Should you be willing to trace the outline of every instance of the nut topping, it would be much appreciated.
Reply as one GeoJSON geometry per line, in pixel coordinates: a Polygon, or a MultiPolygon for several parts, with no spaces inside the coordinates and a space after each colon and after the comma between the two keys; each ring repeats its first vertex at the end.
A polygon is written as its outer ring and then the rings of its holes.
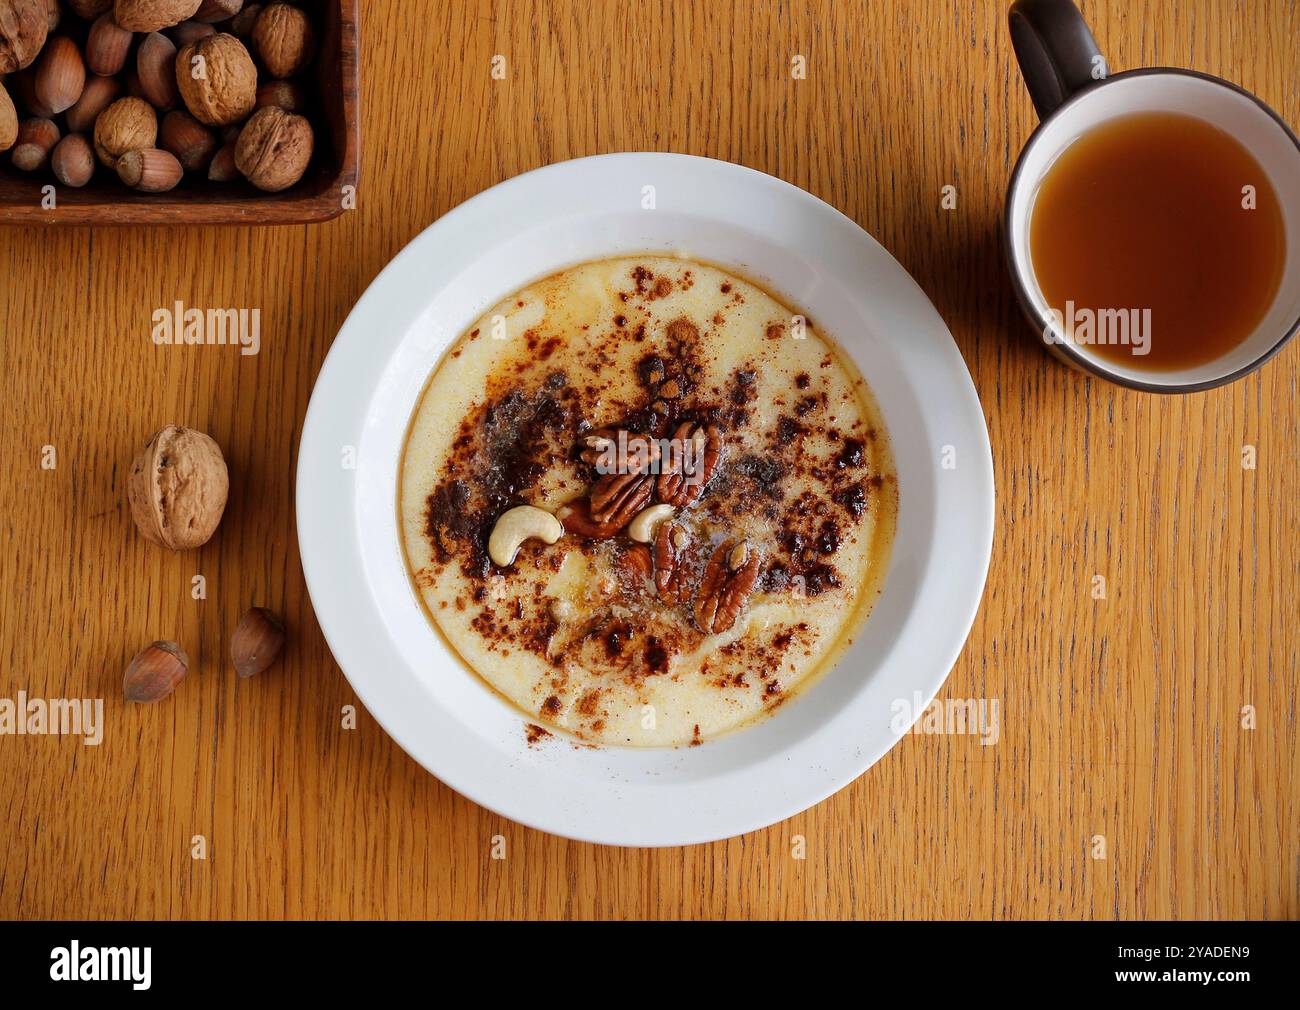
{"type": "Polygon", "coordinates": [[[662,523],[672,517],[674,510],[671,505],[660,503],[643,510],[628,524],[627,533],[631,539],[640,543],[650,543],[654,540],[655,534],[662,523]]]}
{"type": "Polygon", "coordinates": [[[664,522],[659,528],[654,541],[654,581],[659,596],[667,605],[676,603],[685,597],[686,553],[690,546],[690,536],[684,527],[674,522],[664,522]]]}
{"type": "Polygon", "coordinates": [[[670,458],[662,468],[657,482],[657,496],[660,501],[679,509],[688,506],[699,498],[708,482],[715,474],[723,456],[724,446],[721,432],[714,424],[703,427],[685,421],[675,431],[672,437],[674,446],[681,448],[670,454],[670,458]]]}
{"type": "Polygon", "coordinates": [[[730,630],[745,607],[756,582],[761,562],[760,552],[750,547],[745,540],[724,542],[715,549],[709,561],[697,594],[694,611],[697,624],[705,633],[718,634],[730,630]]]}
{"type": "Polygon", "coordinates": [[[536,507],[524,505],[507,510],[497,521],[489,538],[488,551],[491,560],[500,567],[507,567],[513,563],[521,545],[528,539],[539,539],[548,544],[555,544],[564,533],[564,527],[554,515],[536,507]]]}
{"type": "Polygon", "coordinates": [[[590,500],[582,499],[563,506],[556,515],[562,523],[566,532],[587,539],[610,539],[616,536],[625,524],[616,520],[603,523],[597,522],[592,516],[590,510],[590,500]]]}
{"type": "Polygon", "coordinates": [[[654,490],[654,469],[660,458],[660,449],[657,440],[644,435],[619,431],[615,434],[598,432],[588,438],[582,458],[602,471],[590,490],[590,516],[596,522],[601,524],[614,523],[621,529],[647,504],[654,490]]]}

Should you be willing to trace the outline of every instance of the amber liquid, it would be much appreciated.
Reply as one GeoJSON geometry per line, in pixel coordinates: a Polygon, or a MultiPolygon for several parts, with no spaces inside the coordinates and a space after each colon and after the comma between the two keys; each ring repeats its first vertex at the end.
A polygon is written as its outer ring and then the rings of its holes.
{"type": "Polygon", "coordinates": [[[1082,135],[1065,150],[1041,181],[1030,219],[1030,248],[1034,273],[1049,306],[1062,314],[1064,332],[1077,332],[1084,351],[1135,368],[1166,371],[1193,367],[1223,356],[1248,337],[1268,313],[1281,284],[1286,256],[1285,226],[1276,193],[1258,162],[1237,140],[1206,121],[1177,113],[1141,113],[1119,118],[1082,135]],[[1097,343],[1099,333],[1119,341],[1128,326],[1129,343],[1097,343]],[[1108,324],[1086,326],[1085,308],[1108,324]],[[1144,334],[1149,352],[1137,355],[1144,334]],[[1115,312],[1127,309],[1122,321],[1115,312]]]}

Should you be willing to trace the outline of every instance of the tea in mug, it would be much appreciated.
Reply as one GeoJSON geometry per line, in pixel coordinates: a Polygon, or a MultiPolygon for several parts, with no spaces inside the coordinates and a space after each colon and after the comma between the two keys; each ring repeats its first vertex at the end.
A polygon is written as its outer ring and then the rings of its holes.
{"type": "Polygon", "coordinates": [[[1219,358],[1249,337],[1268,313],[1281,284],[1286,258],[1285,227],[1276,192],[1258,161],[1236,139],[1205,120],[1175,113],[1135,113],[1107,122],[1080,136],[1062,153],[1041,182],[1030,217],[1030,253],[1037,282],[1062,331],[1098,357],[1129,367],[1163,371],[1191,368],[1219,358]]]}

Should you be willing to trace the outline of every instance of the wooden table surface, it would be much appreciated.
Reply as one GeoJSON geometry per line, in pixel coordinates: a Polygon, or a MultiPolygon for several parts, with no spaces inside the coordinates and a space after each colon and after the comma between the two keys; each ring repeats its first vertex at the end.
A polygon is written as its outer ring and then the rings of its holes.
{"type": "MultiPolygon", "coordinates": [[[[1000,207],[1014,158],[1036,122],[1006,40],[1004,3],[986,0],[832,2],[371,0],[363,5],[363,173],[358,208],[326,226],[216,230],[0,230],[0,331],[6,348],[0,480],[0,697],[104,697],[106,736],[97,748],[68,737],[0,736],[0,917],[202,918],[477,917],[1295,917],[1300,911],[1297,731],[1300,348],[1229,388],[1175,399],[1125,392],[1065,370],[1041,351],[1016,310],[1000,250],[1000,207]],[[997,529],[987,592],[968,643],[940,697],[999,700],[1001,738],[991,747],[964,735],[910,735],[848,789],[784,824],[717,844],[659,852],[572,843],[516,826],[462,798],[420,769],[363,710],[348,730],[341,711],[357,700],[326,648],[305,591],[294,527],[295,453],[312,385],[339,324],[374,276],[417,232],[462,201],[518,173],[564,159],[617,150],[679,151],[739,162],[802,186],[866,227],[915,276],[949,324],[985,405],[997,473],[997,529]],[[232,498],[218,536],[196,553],[172,554],[142,541],[123,502],[126,472],[138,445],[166,421],[212,432],[232,465],[232,498]],[[245,357],[223,347],[155,347],[150,338],[152,312],[180,300],[188,306],[261,308],[262,353],[245,357]],[[259,678],[239,683],[225,660],[232,623],[255,602],[283,612],[292,630],[286,660],[259,678]],[[173,699],[153,707],[121,702],[121,670],[135,650],[160,637],[186,644],[195,667],[173,699]],[[792,56],[806,57],[807,79],[790,78],[792,56]],[[193,575],[206,577],[207,599],[191,599],[193,575]],[[957,209],[940,207],[946,185],[956,186],[957,209]],[[506,57],[506,80],[491,77],[495,54],[506,57]],[[41,468],[45,445],[56,447],[57,467],[41,468]]],[[[1300,5],[1293,0],[1091,0],[1083,7],[1113,68],[1181,64],[1236,80],[1300,125],[1300,5]]]]}

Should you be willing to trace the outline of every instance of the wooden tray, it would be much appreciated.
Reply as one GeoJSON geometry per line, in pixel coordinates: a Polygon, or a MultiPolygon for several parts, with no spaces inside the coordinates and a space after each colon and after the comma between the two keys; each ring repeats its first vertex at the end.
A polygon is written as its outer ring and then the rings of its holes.
{"type": "Polygon", "coordinates": [[[360,159],[359,102],[359,0],[335,0],[326,6],[317,68],[317,111],[311,118],[316,131],[316,151],[305,178],[287,191],[276,194],[263,193],[245,182],[218,184],[187,177],[172,191],[155,195],[132,193],[100,165],[90,183],[81,189],[57,185],[55,209],[42,207],[42,188],[57,182],[47,170],[29,174],[13,170],[6,157],[0,167],[0,224],[41,225],[183,225],[296,224],[325,221],[342,214],[345,187],[356,186],[360,159]]]}

